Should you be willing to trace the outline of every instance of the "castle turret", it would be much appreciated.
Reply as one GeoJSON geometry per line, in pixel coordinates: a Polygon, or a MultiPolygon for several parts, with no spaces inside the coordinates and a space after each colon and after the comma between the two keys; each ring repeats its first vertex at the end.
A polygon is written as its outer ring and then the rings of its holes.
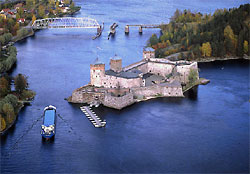
{"type": "Polygon", "coordinates": [[[94,63],[96,64],[91,64],[90,67],[90,71],[91,85],[93,85],[97,87],[101,87],[102,85],[102,79],[104,78],[105,74],[105,64],[98,62],[94,63]]]}
{"type": "Polygon", "coordinates": [[[114,70],[113,71],[118,73],[122,71],[122,59],[119,57],[115,55],[115,56],[110,59],[110,70],[114,70]]]}
{"type": "Polygon", "coordinates": [[[153,48],[149,47],[148,47],[144,49],[143,50],[143,59],[146,59],[155,58],[155,50],[153,48]]]}

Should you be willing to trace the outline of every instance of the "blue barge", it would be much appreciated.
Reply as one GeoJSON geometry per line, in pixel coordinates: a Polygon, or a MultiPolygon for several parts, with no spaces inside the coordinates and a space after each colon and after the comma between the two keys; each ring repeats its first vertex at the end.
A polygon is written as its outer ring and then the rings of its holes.
{"type": "Polygon", "coordinates": [[[44,115],[43,121],[43,125],[41,127],[41,134],[43,138],[48,139],[49,139],[55,136],[56,117],[56,107],[51,105],[48,106],[44,108],[44,112],[43,117],[44,115]]]}

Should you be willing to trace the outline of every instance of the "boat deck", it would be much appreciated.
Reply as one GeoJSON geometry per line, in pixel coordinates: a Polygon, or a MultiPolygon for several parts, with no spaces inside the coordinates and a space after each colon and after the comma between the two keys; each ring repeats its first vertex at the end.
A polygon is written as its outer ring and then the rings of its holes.
{"type": "Polygon", "coordinates": [[[44,120],[44,125],[47,126],[54,125],[55,123],[55,110],[47,110],[45,111],[44,120]]]}

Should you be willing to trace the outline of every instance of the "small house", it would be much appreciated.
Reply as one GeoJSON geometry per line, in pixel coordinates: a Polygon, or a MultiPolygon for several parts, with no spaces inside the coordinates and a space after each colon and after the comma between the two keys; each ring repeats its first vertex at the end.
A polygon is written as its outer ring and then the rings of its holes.
{"type": "Polygon", "coordinates": [[[25,22],[25,18],[21,18],[19,19],[18,20],[19,23],[24,23],[25,22]]]}

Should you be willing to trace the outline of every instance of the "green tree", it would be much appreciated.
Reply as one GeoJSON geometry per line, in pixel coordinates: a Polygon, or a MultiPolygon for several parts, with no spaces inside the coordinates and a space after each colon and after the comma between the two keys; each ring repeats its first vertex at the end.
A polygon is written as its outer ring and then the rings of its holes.
{"type": "Polygon", "coordinates": [[[39,18],[44,18],[45,14],[45,9],[43,5],[40,5],[38,9],[38,12],[39,18]]]}
{"type": "Polygon", "coordinates": [[[5,77],[1,77],[0,80],[0,97],[3,97],[7,95],[10,91],[10,85],[8,81],[5,77]]]}
{"type": "Polygon", "coordinates": [[[156,45],[158,42],[158,36],[157,38],[156,34],[153,34],[150,38],[149,42],[151,46],[156,45]]]}
{"type": "Polygon", "coordinates": [[[75,5],[73,1],[70,5],[70,9],[74,9],[75,5]]]}
{"type": "Polygon", "coordinates": [[[12,35],[11,33],[6,33],[3,35],[5,42],[5,44],[7,44],[11,41],[13,36],[12,35]]]}
{"type": "Polygon", "coordinates": [[[236,38],[231,27],[229,26],[231,25],[227,25],[224,30],[224,36],[225,38],[224,43],[226,50],[227,53],[235,54],[237,39],[236,38]]]}
{"type": "Polygon", "coordinates": [[[10,103],[13,107],[15,111],[18,107],[18,99],[15,95],[11,94],[8,94],[4,99],[5,102],[8,103],[10,103]]]}
{"type": "Polygon", "coordinates": [[[17,20],[21,18],[18,12],[16,15],[16,18],[17,20]]]}
{"type": "Polygon", "coordinates": [[[1,45],[5,45],[5,37],[2,36],[4,35],[0,36],[0,41],[1,45]]]}
{"type": "Polygon", "coordinates": [[[19,95],[22,94],[23,91],[28,88],[28,86],[27,77],[21,74],[19,74],[14,78],[14,82],[15,88],[19,95]]]}
{"type": "Polygon", "coordinates": [[[19,30],[20,26],[18,22],[16,22],[15,26],[14,26],[12,31],[12,35],[16,35],[18,30],[19,30]]]}
{"type": "Polygon", "coordinates": [[[188,79],[190,84],[194,84],[197,80],[198,78],[198,74],[196,70],[195,69],[191,69],[189,73],[188,79]]]}
{"type": "Polygon", "coordinates": [[[3,112],[7,119],[6,120],[8,124],[12,123],[14,121],[15,117],[14,109],[12,105],[9,103],[5,103],[3,106],[3,112]]]}

